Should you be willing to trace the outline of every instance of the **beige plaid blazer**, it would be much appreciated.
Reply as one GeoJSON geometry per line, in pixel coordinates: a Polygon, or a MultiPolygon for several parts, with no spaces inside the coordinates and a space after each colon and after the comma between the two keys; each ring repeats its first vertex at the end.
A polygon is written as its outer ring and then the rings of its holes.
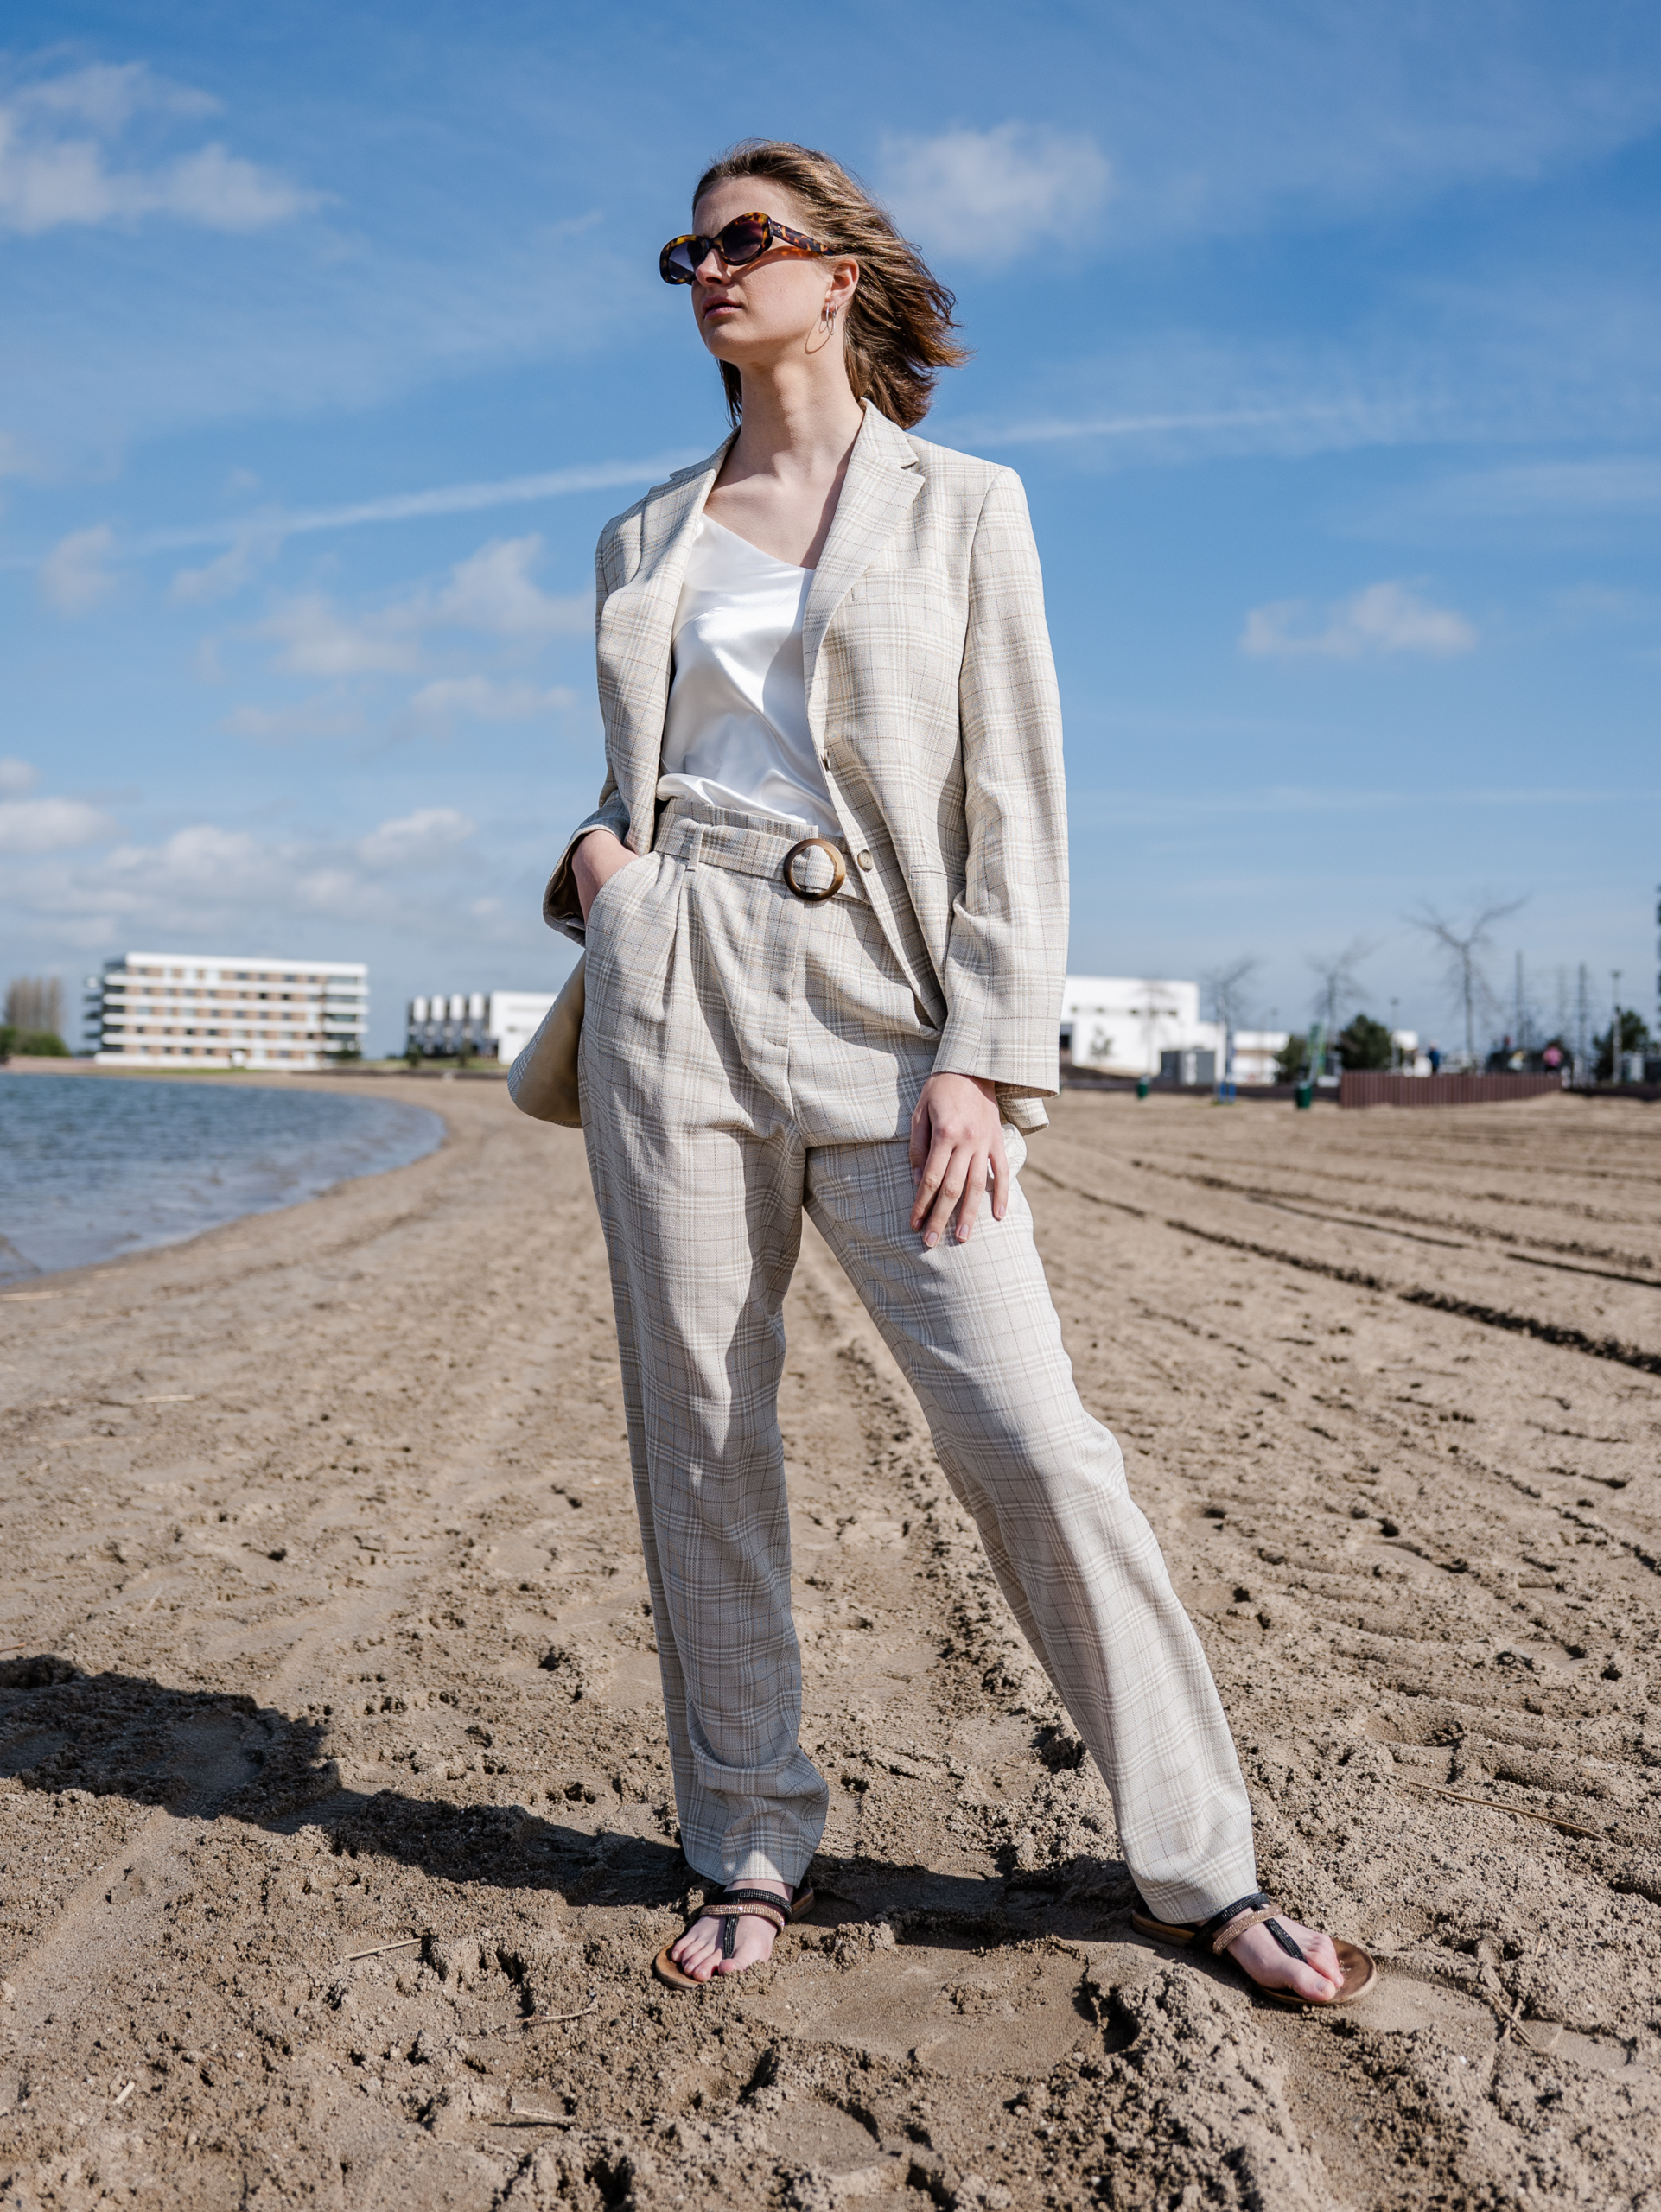
{"type": "MultiPolygon", "coordinates": [[[[832,526],[805,603],[804,653],[809,717],[850,851],[871,857],[860,879],[918,999],[941,1032],[935,1068],[989,1078],[1001,1086],[1006,1118],[1025,1129],[1045,1124],[1038,1097],[1058,1090],[1058,1037],[1067,934],[1067,856],[1060,703],[1044,611],[1041,571],[1021,484],[1014,472],[904,434],[867,401],[832,526]]],[[[584,933],[570,859],[587,830],[608,826],[640,854],[652,849],[674,620],[696,524],[729,448],[708,460],[671,478],[604,528],[596,553],[598,676],[608,770],[598,807],[575,831],[544,894],[544,918],[579,943],[584,933]]]]}

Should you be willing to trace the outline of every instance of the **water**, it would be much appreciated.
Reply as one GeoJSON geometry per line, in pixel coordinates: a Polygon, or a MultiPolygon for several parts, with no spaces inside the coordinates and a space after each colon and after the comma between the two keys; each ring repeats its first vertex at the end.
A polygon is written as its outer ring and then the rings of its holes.
{"type": "Polygon", "coordinates": [[[175,1082],[0,1073],[0,1284],[181,1241],[240,1216],[288,1207],[347,1179],[406,1164],[434,1150],[442,1136],[438,1116],[404,1103],[230,1082],[175,1082]]]}

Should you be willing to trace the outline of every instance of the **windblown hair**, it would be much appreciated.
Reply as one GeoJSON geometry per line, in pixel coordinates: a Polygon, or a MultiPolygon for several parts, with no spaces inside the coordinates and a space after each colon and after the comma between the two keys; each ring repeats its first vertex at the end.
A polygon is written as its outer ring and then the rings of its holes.
{"type": "MultiPolygon", "coordinates": [[[[939,369],[963,364],[968,351],[953,342],[955,298],[932,274],[917,249],[901,237],[889,217],[850,173],[825,154],[794,143],[757,138],[741,141],[708,167],[695,188],[693,205],[715,184],[735,178],[766,177],[786,187],[803,206],[811,234],[858,261],[860,275],[846,321],[845,358],[852,390],[901,427],[909,429],[926,416],[939,369]]],[[[741,378],[735,365],[719,364],[729,415],[735,425],[741,414],[741,378]]]]}

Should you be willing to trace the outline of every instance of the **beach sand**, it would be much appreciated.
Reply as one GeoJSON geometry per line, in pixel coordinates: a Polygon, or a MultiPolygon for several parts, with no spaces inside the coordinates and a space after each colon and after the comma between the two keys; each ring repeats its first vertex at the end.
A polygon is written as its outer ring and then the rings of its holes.
{"type": "Polygon", "coordinates": [[[1219,1961],[1179,1960],[1135,1935],[1107,1796],[1019,1639],[888,1356],[811,1231],[791,1303],[785,1402],[810,1749],[832,1785],[816,1916],[766,1967],[687,1998],[659,1988],[648,1964],[687,1904],[630,1491],[606,1269],[578,1136],[523,1121],[496,1084],[389,1081],[372,1090],[440,1109],[449,1137],[428,1160],[169,1250],[35,1283],[0,1300],[4,1534],[0,1581],[0,2205],[25,2208],[792,2206],[815,2212],[887,2194],[918,2206],[1368,2207],[1661,2203],[1661,1118],[1644,1106],[1560,1099],[1451,1113],[1352,1112],[1068,1095],[1023,1177],[1085,1397],[1113,1427],[1219,1676],[1257,1811],[1263,1880],[1292,1910],[1371,1946],[1382,1981],[1353,2013],[1306,2017],[1253,1999],[1219,1961]]]}

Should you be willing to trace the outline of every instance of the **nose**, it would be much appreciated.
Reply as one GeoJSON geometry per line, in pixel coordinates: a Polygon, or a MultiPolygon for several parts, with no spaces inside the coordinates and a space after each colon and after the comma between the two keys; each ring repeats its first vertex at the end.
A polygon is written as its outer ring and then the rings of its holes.
{"type": "Polygon", "coordinates": [[[720,255],[719,249],[712,244],[703,258],[697,265],[694,271],[695,280],[708,283],[721,283],[725,282],[727,265],[720,255]]]}

